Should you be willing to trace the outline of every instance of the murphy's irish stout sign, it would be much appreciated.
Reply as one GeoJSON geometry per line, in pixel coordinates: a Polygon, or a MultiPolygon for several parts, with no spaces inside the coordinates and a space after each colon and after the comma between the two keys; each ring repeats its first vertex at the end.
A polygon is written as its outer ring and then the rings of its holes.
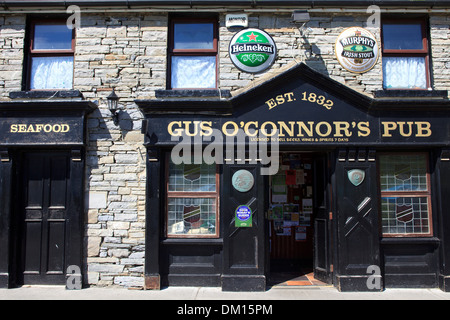
{"type": "Polygon", "coordinates": [[[230,43],[229,50],[230,57],[235,66],[241,70],[246,72],[253,73],[261,72],[269,68],[273,63],[276,57],[277,48],[272,38],[265,32],[258,29],[251,28],[249,29],[245,29],[235,34],[230,43]]]}
{"type": "Polygon", "coordinates": [[[379,52],[378,44],[373,34],[364,28],[356,27],[352,27],[343,31],[338,37],[335,44],[335,49],[336,57],[340,64],[346,69],[351,72],[358,73],[363,73],[368,71],[377,63],[379,52]]]}

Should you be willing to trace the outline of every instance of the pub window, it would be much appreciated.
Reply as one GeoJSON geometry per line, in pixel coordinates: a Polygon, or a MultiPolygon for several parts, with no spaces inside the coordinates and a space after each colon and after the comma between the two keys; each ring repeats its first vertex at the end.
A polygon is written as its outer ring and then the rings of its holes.
{"type": "Polygon", "coordinates": [[[181,237],[186,238],[199,237],[213,238],[219,236],[219,229],[218,224],[219,218],[218,214],[219,196],[219,176],[216,165],[200,164],[174,164],[168,155],[167,186],[167,201],[166,224],[167,228],[166,233],[168,238],[174,238],[181,237]]]}
{"type": "Polygon", "coordinates": [[[427,31],[427,24],[425,19],[413,20],[385,20],[382,24],[382,45],[383,85],[384,89],[427,89],[431,87],[430,83],[429,64],[429,53],[427,31]]]}
{"type": "Polygon", "coordinates": [[[381,200],[382,224],[382,232],[384,237],[399,237],[404,236],[408,237],[427,236],[432,236],[431,211],[431,198],[428,155],[424,153],[417,154],[386,154],[380,156],[380,178],[381,200]]]}
{"type": "Polygon", "coordinates": [[[74,53],[74,30],[67,27],[66,20],[55,20],[51,21],[32,21],[30,27],[27,87],[31,90],[60,89],[72,89],[73,85],[74,53]]]}
{"type": "Polygon", "coordinates": [[[217,19],[172,18],[170,26],[169,63],[169,73],[168,80],[171,82],[167,85],[172,89],[194,89],[217,88],[217,56],[218,52],[217,19]]]}

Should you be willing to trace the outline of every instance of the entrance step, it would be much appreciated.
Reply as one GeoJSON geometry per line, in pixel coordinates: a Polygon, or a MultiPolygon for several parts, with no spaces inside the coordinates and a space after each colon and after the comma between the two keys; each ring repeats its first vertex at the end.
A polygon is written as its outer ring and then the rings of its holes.
{"type": "Polygon", "coordinates": [[[271,273],[268,282],[269,286],[324,286],[328,286],[328,284],[315,279],[313,273],[314,272],[305,273],[307,272],[275,272],[271,273]]]}

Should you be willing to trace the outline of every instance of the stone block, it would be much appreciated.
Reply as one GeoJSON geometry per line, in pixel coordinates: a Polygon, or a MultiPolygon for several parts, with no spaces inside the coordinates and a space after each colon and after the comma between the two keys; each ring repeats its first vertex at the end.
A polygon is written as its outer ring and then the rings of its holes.
{"type": "Polygon", "coordinates": [[[87,243],[87,256],[89,257],[98,256],[100,250],[100,246],[102,238],[100,237],[89,237],[87,243]]]}
{"type": "Polygon", "coordinates": [[[127,288],[134,287],[144,288],[144,277],[123,276],[122,276],[118,276],[114,278],[114,284],[123,286],[127,288]]]}
{"type": "Polygon", "coordinates": [[[88,267],[88,272],[94,272],[105,273],[118,274],[122,273],[124,269],[124,266],[122,265],[108,264],[89,264],[88,267]]]}
{"type": "Polygon", "coordinates": [[[97,209],[106,208],[107,206],[107,192],[90,192],[89,195],[89,208],[92,209],[97,209]]]}

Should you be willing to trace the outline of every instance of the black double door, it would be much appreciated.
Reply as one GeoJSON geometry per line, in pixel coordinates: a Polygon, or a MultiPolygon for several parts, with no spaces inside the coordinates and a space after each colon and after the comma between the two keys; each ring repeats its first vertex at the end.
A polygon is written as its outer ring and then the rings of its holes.
{"type": "Polygon", "coordinates": [[[68,263],[68,251],[69,233],[68,222],[69,218],[68,207],[70,196],[69,188],[71,175],[70,164],[70,152],[62,151],[58,152],[23,152],[18,155],[17,174],[16,179],[17,185],[15,224],[17,228],[16,239],[17,246],[16,250],[17,276],[17,284],[65,284],[66,270],[68,263]]]}

